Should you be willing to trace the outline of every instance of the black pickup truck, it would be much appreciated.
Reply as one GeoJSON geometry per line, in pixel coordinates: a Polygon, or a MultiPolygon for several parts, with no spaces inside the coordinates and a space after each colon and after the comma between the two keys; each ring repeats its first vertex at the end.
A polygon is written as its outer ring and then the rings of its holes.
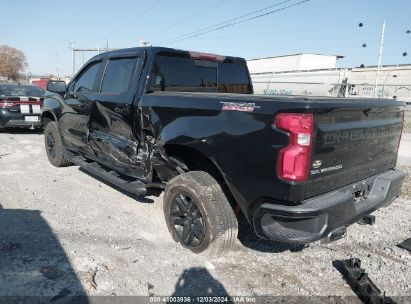
{"type": "Polygon", "coordinates": [[[44,100],[42,119],[45,130],[45,144],[49,161],[58,168],[75,163],[83,170],[127,192],[138,195],[146,195],[151,188],[164,189],[164,212],[168,228],[175,240],[196,253],[204,252],[214,256],[226,253],[236,241],[238,228],[237,219],[242,213],[252,226],[259,237],[288,243],[307,243],[319,240],[333,241],[345,235],[347,226],[360,220],[379,208],[388,205],[399,195],[404,174],[395,168],[404,117],[404,103],[396,100],[370,99],[348,99],[324,97],[254,95],[246,63],[242,58],[223,56],[156,47],[144,47],[118,50],[96,55],[83,67],[66,87],[65,82],[48,82],[48,92],[55,92],[44,100]]]}

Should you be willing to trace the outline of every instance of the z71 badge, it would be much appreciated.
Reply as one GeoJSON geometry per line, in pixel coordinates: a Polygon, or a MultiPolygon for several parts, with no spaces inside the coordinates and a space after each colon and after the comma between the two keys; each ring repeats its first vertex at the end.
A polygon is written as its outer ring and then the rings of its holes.
{"type": "Polygon", "coordinates": [[[322,164],[322,161],[320,160],[315,160],[312,165],[313,168],[316,169],[320,168],[322,164]]]}

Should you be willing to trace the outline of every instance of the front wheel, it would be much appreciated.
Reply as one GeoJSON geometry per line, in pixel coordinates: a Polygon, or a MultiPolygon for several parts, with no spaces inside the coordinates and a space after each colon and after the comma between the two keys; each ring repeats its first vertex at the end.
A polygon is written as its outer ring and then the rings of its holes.
{"type": "Polygon", "coordinates": [[[234,245],[237,238],[238,230],[238,224],[234,213],[225,195],[217,181],[208,173],[201,171],[191,171],[180,175],[174,178],[167,184],[164,195],[164,212],[168,228],[174,240],[195,253],[202,253],[212,257],[217,257],[226,254],[234,245]]]}
{"type": "Polygon", "coordinates": [[[68,166],[72,163],[66,158],[60,135],[58,130],[56,122],[52,121],[47,124],[44,131],[45,145],[47,156],[51,164],[57,167],[63,167],[68,166]]]}

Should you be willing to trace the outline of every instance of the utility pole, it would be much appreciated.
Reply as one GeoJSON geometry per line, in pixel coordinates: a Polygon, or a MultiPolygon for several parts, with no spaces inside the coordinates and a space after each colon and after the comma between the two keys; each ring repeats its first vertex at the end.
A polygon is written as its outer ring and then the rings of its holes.
{"type": "Polygon", "coordinates": [[[384,36],[385,30],[386,21],[384,20],[382,28],[381,38],[379,51],[378,64],[377,68],[375,85],[374,92],[374,97],[376,97],[377,93],[377,89],[379,78],[379,74],[381,66],[382,55],[383,47],[384,36]]]}
{"type": "Polygon", "coordinates": [[[75,72],[75,55],[74,44],[73,42],[69,42],[69,47],[72,51],[72,76],[74,76],[75,72]]]}
{"type": "Polygon", "coordinates": [[[69,43],[69,47],[72,51],[72,76],[74,76],[76,71],[75,58],[76,52],[80,52],[82,53],[83,63],[83,65],[85,60],[84,53],[87,52],[97,52],[98,54],[102,51],[107,51],[116,50],[112,48],[105,48],[101,49],[98,45],[97,48],[74,48],[74,43],[70,42],[69,43]]]}
{"type": "Polygon", "coordinates": [[[151,46],[151,43],[148,41],[144,41],[144,40],[142,37],[139,42],[139,45],[142,46],[151,46]]]}
{"type": "Polygon", "coordinates": [[[60,79],[59,64],[60,63],[58,59],[58,54],[56,54],[54,60],[56,71],[56,75],[58,79],[60,79]]]}

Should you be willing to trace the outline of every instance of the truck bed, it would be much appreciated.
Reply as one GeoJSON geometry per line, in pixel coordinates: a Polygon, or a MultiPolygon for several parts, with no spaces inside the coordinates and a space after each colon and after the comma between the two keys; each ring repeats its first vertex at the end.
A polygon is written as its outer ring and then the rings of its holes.
{"type": "MultiPolygon", "coordinates": [[[[212,155],[221,168],[240,190],[245,200],[252,201],[264,196],[278,200],[296,202],[330,191],[395,167],[403,119],[403,102],[389,99],[369,99],[302,96],[277,96],[209,93],[156,92],[142,96],[141,105],[145,107],[150,106],[165,124],[175,125],[174,118],[184,125],[179,127],[187,130],[186,135],[196,149],[202,150],[208,155],[212,155]],[[274,126],[275,116],[281,112],[310,113],[314,118],[309,174],[308,179],[303,182],[292,182],[279,179],[277,172],[277,161],[280,150],[288,144],[288,135],[274,126]],[[198,140],[213,137],[213,145],[204,145],[198,140]],[[247,179],[241,178],[246,173],[247,179]]],[[[162,132],[162,141],[169,141],[162,132]]]]}

